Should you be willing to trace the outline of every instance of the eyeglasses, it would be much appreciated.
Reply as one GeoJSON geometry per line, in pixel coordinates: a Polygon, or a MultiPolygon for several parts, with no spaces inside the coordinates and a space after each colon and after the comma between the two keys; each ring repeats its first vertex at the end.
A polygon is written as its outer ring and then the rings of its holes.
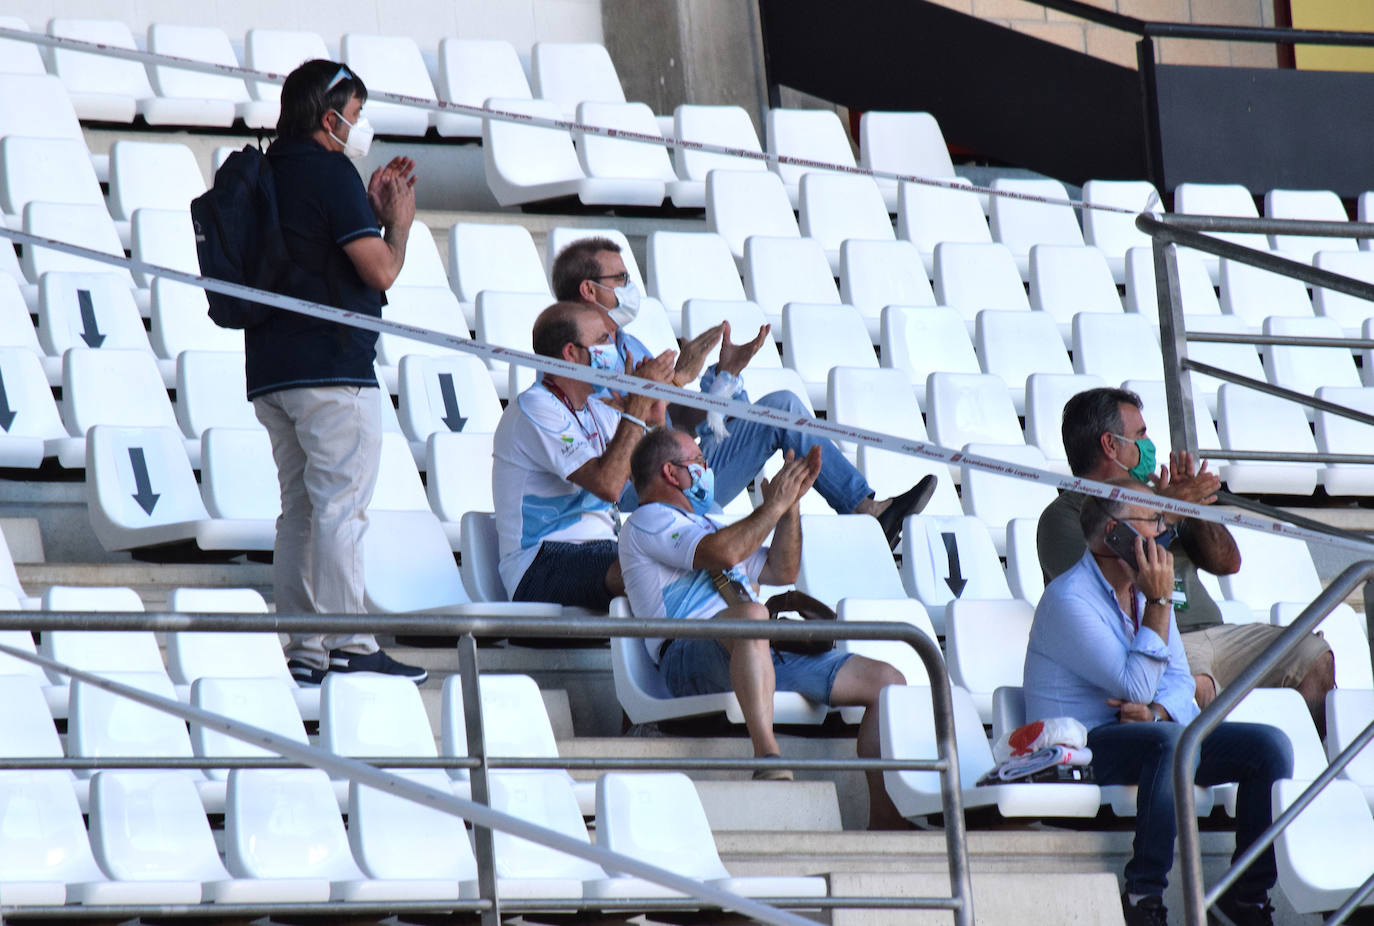
{"type": "Polygon", "coordinates": [[[1163,532],[1168,526],[1164,513],[1160,513],[1150,517],[1123,517],[1118,520],[1132,521],[1144,523],[1153,523],[1158,531],[1163,532]]]}
{"type": "Polygon", "coordinates": [[[614,274],[605,274],[592,277],[590,279],[598,281],[601,280],[607,280],[618,281],[619,285],[623,286],[627,284],[629,280],[628,271],[614,274]]]}
{"type": "Polygon", "coordinates": [[[354,76],[346,65],[341,65],[339,69],[324,90],[326,94],[342,81],[354,79],[354,76]]]}
{"type": "Polygon", "coordinates": [[[700,455],[694,458],[686,460],[677,460],[671,461],[672,465],[686,467],[694,464],[705,467],[706,463],[705,457],[700,455]]]}

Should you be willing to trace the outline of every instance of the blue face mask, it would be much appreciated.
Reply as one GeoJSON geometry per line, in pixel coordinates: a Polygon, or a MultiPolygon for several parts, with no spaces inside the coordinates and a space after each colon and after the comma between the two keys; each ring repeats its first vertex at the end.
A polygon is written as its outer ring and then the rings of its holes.
{"type": "Polygon", "coordinates": [[[1117,465],[1126,470],[1131,477],[1143,483],[1148,483],[1150,477],[1154,474],[1156,461],[1156,450],[1153,442],[1149,437],[1133,440],[1123,435],[1112,436],[1127,443],[1134,443],[1140,453],[1137,463],[1133,466],[1127,467],[1119,461],[1113,460],[1117,465]]]}
{"type": "Polygon", "coordinates": [[[691,484],[684,492],[692,506],[694,513],[702,515],[709,511],[714,505],[714,471],[698,463],[690,463],[685,465],[692,478],[691,484]]]}
{"type": "Polygon", "coordinates": [[[615,345],[610,343],[598,343],[586,346],[590,359],[590,365],[593,369],[607,371],[615,370],[619,358],[615,345]]]}

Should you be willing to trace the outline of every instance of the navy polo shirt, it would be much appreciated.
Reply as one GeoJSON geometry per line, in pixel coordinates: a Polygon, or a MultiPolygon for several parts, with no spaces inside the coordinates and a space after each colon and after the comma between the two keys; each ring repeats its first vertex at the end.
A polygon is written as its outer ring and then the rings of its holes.
{"type": "MultiPolygon", "coordinates": [[[[361,237],[380,236],[381,231],[358,172],[343,153],[329,151],[312,140],[276,140],[266,152],[275,176],[281,224],[286,245],[299,270],[284,287],[286,294],[380,318],[383,295],[364,284],[342,246],[361,237]]],[[[274,310],[266,322],[245,331],[247,394],[249,399],[282,389],[342,385],[376,387],[377,381],[374,368],[376,333],[284,310],[274,310]]]]}

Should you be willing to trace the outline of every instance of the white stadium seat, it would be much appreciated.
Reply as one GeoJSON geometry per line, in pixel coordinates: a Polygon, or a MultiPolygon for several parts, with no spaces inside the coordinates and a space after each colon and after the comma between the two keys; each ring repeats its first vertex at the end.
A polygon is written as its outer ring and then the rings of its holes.
{"type": "Polygon", "coordinates": [[[86,443],[87,499],[92,528],[98,540],[109,551],[153,547],[194,538],[200,523],[208,518],[179,430],[166,428],[126,428],[98,425],[89,430],[86,443]]]}
{"type": "MultiPolygon", "coordinates": [[[[1275,344],[1261,346],[1265,372],[1270,383],[1305,395],[1314,395],[1319,387],[1357,388],[1363,385],[1350,349],[1339,347],[1316,347],[1275,344]]],[[[1321,317],[1293,318],[1275,316],[1265,319],[1262,330],[1265,335],[1291,337],[1340,339],[1343,335],[1340,326],[1335,320],[1321,317]]],[[[1315,410],[1308,406],[1299,406],[1309,421],[1315,418],[1315,410]]]]}
{"type": "MultiPolygon", "coordinates": [[[[950,154],[936,118],[927,112],[888,112],[868,111],[861,116],[859,129],[860,164],[871,170],[931,178],[952,179],[955,175],[950,154]]],[[[889,212],[897,212],[899,189],[897,181],[878,178],[889,212]]]]}
{"type": "Polygon", "coordinates": [[[813,407],[824,410],[827,400],[827,383],[830,370],[835,366],[878,369],[878,363],[862,320],[851,306],[789,302],[783,310],[783,363],[798,373],[806,385],[813,407]]]}
{"type": "MultiPolygon", "coordinates": [[[[855,167],[855,160],[848,134],[836,111],[828,109],[799,109],[769,108],[765,117],[765,134],[771,154],[855,167]]],[[[769,167],[782,179],[793,207],[798,209],[802,201],[800,191],[802,178],[815,172],[835,178],[842,175],[811,168],[772,162],[769,167]]]]}
{"type": "Polygon", "coordinates": [[[1130,248],[1151,246],[1151,238],[1135,226],[1135,215],[1148,211],[1157,216],[1161,211],[1158,194],[1152,183],[1146,181],[1104,180],[1092,179],[1084,184],[1082,194],[1084,203],[1118,208],[1126,211],[1109,211],[1105,209],[1084,208],[1082,222],[1085,242],[1098,248],[1104,253],[1112,270],[1114,280],[1119,284],[1125,283],[1125,255],[1130,248]]]}
{"type": "MultiPolygon", "coordinates": [[[[717,106],[681,104],[674,111],[674,136],[684,140],[745,150],[757,153],[762,151],[756,129],[747,112],[739,106],[717,106]]],[[[674,168],[680,180],[668,186],[668,193],[675,206],[682,208],[703,208],[706,204],[706,182],[709,172],[716,169],[763,172],[767,171],[766,161],[678,147],[674,149],[674,168]]]]}
{"type": "Polygon", "coordinates": [[[530,55],[531,87],[536,97],[558,104],[565,116],[572,116],[580,102],[625,103],[626,98],[613,62],[603,44],[587,42],[541,42],[534,43],[530,55]]]}
{"type": "MultiPolygon", "coordinates": [[[[1153,252],[1148,246],[1128,249],[1125,258],[1126,305],[1128,312],[1139,314],[1155,326],[1159,326],[1159,306],[1153,252]]],[[[1185,315],[1216,315],[1222,312],[1212,280],[1199,253],[1181,248],[1176,254],[1178,267],[1182,307],[1185,315]]]]}
{"type": "Polygon", "coordinates": [[[1107,384],[1100,376],[1074,374],[1068,375],[1034,373],[1026,381],[1025,430],[1026,443],[1039,449],[1048,468],[1068,473],[1067,456],[1062,437],[1062,414],[1064,405],[1072,396],[1089,389],[1102,388],[1107,384]]]}
{"type": "Polygon", "coordinates": [[[732,301],[741,301],[747,299],[740,274],[725,240],[716,234],[655,230],[648,235],[646,250],[646,268],[649,293],[662,302],[675,331],[681,333],[683,305],[690,298],[732,301]]]}
{"type": "Polygon", "coordinates": [[[270,550],[274,548],[276,521],[281,512],[279,491],[273,490],[277,483],[277,470],[272,455],[269,435],[264,428],[238,429],[214,427],[205,431],[202,437],[202,473],[201,494],[210,519],[199,526],[196,543],[203,549],[270,550]]]}
{"type": "MultiPolygon", "coordinates": [[[[962,503],[966,513],[976,517],[984,523],[999,555],[1006,555],[1008,546],[1008,523],[1015,518],[1037,519],[1044,509],[1058,497],[1054,485],[1031,482],[965,465],[961,473],[962,503]]],[[[1012,465],[1042,470],[1047,469],[1046,460],[1038,448],[1022,444],[1008,445],[972,443],[965,445],[965,451],[1005,462],[1012,465]]]]}
{"type": "Polygon", "coordinates": [[[903,370],[914,385],[922,409],[927,407],[926,385],[928,376],[935,372],[980,374],[981,370],[967,325],[959,311],[944,306],[912,307],[892,305],[882,311],[880,347],[882,366],[903,370]]]}
{"type": "MultiPolygon", "coordinates": [[[[319,33],[307,31],[253,28],[247,31],[244,41],[244,66],[251,69],[287,75],[304,61],[316,59],[328,59],[332,57],[319,33]]],[[[248,89],[264,119],[271,118],[271,124],[276,122],[282,85],[248,80],[248,89]]]]}
{"type": "Polygon", "coordinates": [[[1057,323],[1066,346],[1070,343],[1072,319],[1078,312],[1110,313],[1123,310],[1109,264],[1101,251],[1090,246],[1036,244],[1031,246],[1029,254],[1029,294],[1032,308],[1050,314],[1057,323]]]}
{"type": "Polygon", "coordinates": [[[877,187],[871,179],[862,176],[813,171],[802,176],[801,182],[799,227],[802,235],[819,240],[825,250],[833,272],[838,274],[840,270],[840,252],[845,241],[895,241],[892,223],[877,187]]]}
{"type": "MultiPolygon", "coordinates": [[[[898,236],[916,246],[930,275],[936,274],[934,256],[937,245],[942,242],[981,244],[992,243],[991,233],[977,195],[973,191],[944,186],[905,182],[900,185],[897,218],[898,236]]],[[[969,182],[961,178],[949,178],[948,182],[958,187],[969,186],[969,182]]]]}
{"type": "MultiPolygon", "coordinates": [[[[149,106],[195,106],[195,118],[182,120],[198,126],[230,127],[237,117],[243,118],[249,129],[275,128],[275,111],[255,109],[243,79],[153,64],[149,69],[153,87],[159,99],[149,106]]],[[[154,53],[237,67],[239,62],[227,35],[218,27],[155,23],[148,27],[148,50],[154,53]]]]}
{"type": "Polygon", "coordinates": [[[981,521],[972,517],[943,517],[916,515],[908,518],[903,528],[901,576],[908,594],[923,603],[938,633],[947,630],[946,611],[950,602],[959,599],[1011,599],[1011,593],[996,551],[981,521]]]}
{"type": "MultiPolygon", "coordinates": [[[[1299,219],[1334,222],[1349,222],[1349,216],[1339,196],[1333,190],[1315,190],[1272,189],[1264,195],[1264,210],[1266,217],[1278,219],[1299,219]]],[[[1269,235],[1271,249],[1286,253],[1294,259],[1310,264],[1317,252],[1324,250],[1333,251],[1357,251],[1359,246],[1355,238],[1291,235],[1269,235]]]]}
{"type": "MultiPolygon", "coordinates": [[[[1341,325],[1347,337],[1359,337],[1367,319],[1374,314],[1374,303],[1326,288],[1314,287],[1312,298],[1314,310],[1317,315],[1334,319],[1341,325]]],[[[1351,251],[1327,250],[1317,252],[1313,261],[1315,267],[1368,283],[1374,282],[1374,255],[1366,251],[1355,252],[1351,251]]]]}
{"type": "MultiPolygon", "coordinates": [[[[436,86],[440,100],[476,107],[483,106],[488,98],[519,99],[532,97],[528,80],[514,48],[509,42],[498,39],[469,39],[446,37],[439,42],[436,86]]],[[[481,116],[455,112],[440,112],[435,115],[434,123],[439,135],[447,137],[481,138],[481,116]]]]}
{"type": "MultiPolygon", "coordinates": [[[[1218,392],[1218,433],[1222,448],[1229,450],[1268,450],[1278,446],[1291,453],[1316,453],[1316,447],[1310,427],[1301,407],[1294,403],[1233,384],[1221,385],[1218,392]]],[[[1232,492],[1265,494],[1310,495],[1316,488],[1322,465],[1308,462],[1230,461],[1219,466],[1218,474],[1232,492]]]]}
{"type": "Polygon", "coordinates": [[[935,292],[937,303],[958,309],[972,334],[977,313],[985,309],[1030,311],[1030,304],[1011,251],[999,243],[978,244],[942,241],[935,246],[935,292]]]}
{"type": "Polygon", "coordinates": [[[841,243],[839,254],[839,275],[841,282],[841,301],[855,307],[864,318],[874,344],[880,343],[882,336],[882,315],[887,306],[932,306],[936,304],[932,288],[919,254],[909,242],[902,240],[868,240],[850,239],[841,243]]]}
{"type": "Polygon", "coordinates": [[[1019,179],[999,177],[993,180],[989,216],[989,224],[994,240],[1004,244],[1012,251],[1023,279],[1029,279],[1029,255],[1031,247],[1037,244],[1081,246],[1085,243],[1074,206],[1067,203],[1069,197],[1062,183],[1052,179],[1019,179]],[[1056,200],[1052,203],[1020,198],[1021,195],[1056,200]],[[998,196],[998,192],[1018,194],[1014,196],[998,196]]]}
{"type": "Polygon", "coordinates": [[[1253,265],[1222,258],[1220,265],[1221,306],[1224,311],[1241,319],[1252,332],[1258,331],[1269,316],[1290,316],[1300,318],[1311,318],[1313,314],[1312,303],[1308,296],[1306,284],[1296,278],[1263,270],[1253,265]]]}
{"type": "Polygon", "coordinates": [[[67,433],[62,423],[38,354],[23,347],[0,347],[0,386],[4,390],[5,402],[0,414],[0,466],[33,469],[38,469],[48,454],[48,442],[63,439],[67,433]]]}
{"type": "Polygon", "coordinates": [[[990,601],[955,599],[946,608],[946,650],[951,683],[967,690],[983,722],[990,723],[993,716],[993,692],[1004,686],[1020,687],[1034,609],[1028,602],[1015,599],[990,601]],[[996,639],[996,646],[987,644],[996,639]]]}
{"type": "MultiPolygon", "coordinates": [[[[56,47],[51,53],[52,71],[67,89],[71,105],[81,119],[109,122],[132,123],[137,112],[151,117],[149,123],[166,124],[165,116],[169,116],[171,122],[179,122],[181,113],[165,113],[158,109],[144,111],[145,104],[156,100],[143,63],[56,47]]],[[[47,33],[51,35],[126,49],[136,49],[134,37],[126,22],[112,20],[54,18],[48,22],[47,33]]]]}
{"type": "MultiPolygon", "coordinates": [[[[624,178],[669,183],[677,181],[667,149],[661,145],[623,139],[610,138],[593,133],[575,132],[573,136],[582,168],[589,178],[610,180],[624,178]]],[[[653,113],[646,104],[602,101],[593,102],[589,99],[576,105],[576,119],[579,123],[659,137],[659,129],[653,113]]]]}
{"type": "Polygon", "coordinates": [[[902,598],[903,590],[900,578],[888,552],[888,544],[876,519],[860,514],[802,515],[803,545],[800,570],[796,582],[798,589],[832,607],[836,607],[841,599],[849,597],[882,598],[902,598]]]}
{"type": "MultiPolygon", "coordinates": [[[[774,338],[785,335],[781,323],[788,303],[802,303],[839,306],[840,298],[822,248],[818,242],[808,238],[754,236],[745,241],[743,262],[745,287],[748,297],[760,307],[774,326],[774,338]]],[[[868,329],[864,326],[866,340],[868,329]]]]}
{"type": "MultiPolygon", "coordinates": [[[[1323,453],[1366,454],[1374,453],[1374,435],[1368,425],[1330,412],[1318,410],[1315,416],[1315,437],[1318,451],[1323,453]]],[[[1328,463],[1319,473],[1319,480],[1329,495],[1337,496],[1350,495],[1364,496],[1374,494],[1374,474],[1367,465],[1328,463]]],[[[1349,388],[1323,386],[1316,390],[1316,398],[1369,414],[1374,414],[1374,390],[1369,387],[1349,388]]]]}
{"type": "MultiPolygon", "coordinates": [[[[341,38],[341,59],[363,79],[370,91],[382,91],[433,101],[438,100],[428,70],[416,41],[408,36],[346,33],[341,38]]],[[[386,102],[369,100],[364,107],[366,116],[379,135],[423,136],[430,123],[431,112],[421,108],[386,102]]]]}
{"type": "Polygon", "coordinates": [[[983,372],[996,375],[1003,380],[1018,415],[1024,415],[1028,377],[1036,373],[1068,375],[1074,371],[1055,321],[1048,313],[987,309],[978,312],[975,324],[975,346],[983,372]]]}
{"type": "Polygon", "coordinates": [[[765,172],[716,169],[706,176],[706,229],[724,238],[737,262],[745,262],[747,238],[756,237],[798,238],[800,231],[782,182],[776,175],[765,172]]]}

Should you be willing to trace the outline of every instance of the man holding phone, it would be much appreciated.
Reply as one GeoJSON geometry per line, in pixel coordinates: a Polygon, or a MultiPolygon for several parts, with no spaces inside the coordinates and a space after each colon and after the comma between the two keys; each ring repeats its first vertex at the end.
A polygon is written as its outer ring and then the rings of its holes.
{"type": "MultiPolygon", "coordinates": [[[[1226,526],[1213,522],[1160,514],[1158,539],[1172,554],[1174,577],[1166,595],[1171,602],[1195,685],[1197,703],[1203,708],[1285,629],[1265,624],[1227,624],[1198,578],[1199,569],[1219,575],[1233,574],[1241,568],[1241,557],[1226,526]]],[[[1169,465],[1156,468],[1155,452],[1142,415],[1140,396],[1126,390],[1102,387],[1076,394],[1064,405],[1062,435],[1072,475],[1105,483],[1125,476],[1134,489],[1151,482],[1159,495],[1200,504],[1212,504],[1220,485],[1219,478],[1185,452],[1171,453],[1169,465]]],[[[1262,687],[1294,687],[1304,698],[1320,735],[1325,735],[1325,695],[1334,685],[1334,660],[1330,647],[1319,634],[1311,634],[1298,649],[1261,680],[1262,687]]],[[[1037,536],[1039,560],[1047,582],[1074,566],[1085,551],[1078,518],[1087,496],[1066,491],[1041,514],[1037,536]]]]}
{"type": "MultiPolygon", "coordinates": [[[[1127,926],[1163,926],[1168,920],[1162,900],[1172,862],[1175,826],[1172,770],[1174,750],[1184,726],[1198,714],[1193,681],[1173,612],[1174,557],[1155,540],[1167,530],[1158,511],[1118,500],[1091,498],[1081,506],[1080,529],[1087,552],[1047,586],[1035,612],[1023,671],[1027,720],[1072,716],[1086,725],[1096,783],[1138,786],[1133,854],[1126,866],[1123,908],[1127,926]]],[[[1291,776],[1292,752],[1286,735],[1269,725],[1227,722],[1203,739],[1194,781],[1201,786],[1238,781],[1236,858],[1257,838],[1272,821],[1270,798],[1272,781],[1291,776]]],[[[1217,905],[1238,926],[1273,924],[1268,894],[1277,878],[1272,848],[1259,855],[1217,905]]],[[[1149,493],[1133,479],[1117,477],[1112,483],[1149,493]]]]}

